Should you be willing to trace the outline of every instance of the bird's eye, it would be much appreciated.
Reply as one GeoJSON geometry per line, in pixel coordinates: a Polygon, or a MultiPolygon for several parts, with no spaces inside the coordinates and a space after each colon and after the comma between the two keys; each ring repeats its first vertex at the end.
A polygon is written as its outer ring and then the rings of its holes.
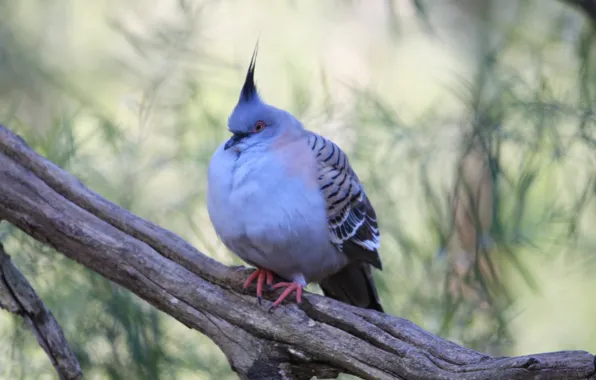
{"type": "Polygon", "coordinates": [[[264,122],[259,120],[259,121],[256,122],[253,128],[253,132],[256,133],[258,133],[262,131],[265,127],[266,126],[264,122]]]}

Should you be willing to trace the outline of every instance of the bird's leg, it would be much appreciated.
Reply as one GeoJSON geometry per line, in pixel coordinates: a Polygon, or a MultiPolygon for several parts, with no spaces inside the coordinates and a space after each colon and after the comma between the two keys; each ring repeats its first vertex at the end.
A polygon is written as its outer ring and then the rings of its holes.
{"type": "Polygon", "coordinates": [[[271,289],[273,284],[273,272],[269,271],[266,271],[266,284],[268,289],[271,289]]]}
{"type": "Polygon", "coordinates": [[[303,285],[297,282],[279,282],[272,287],[273,290],[279,288],[283,287],[287,288],[283,292],[272,305],[271,309],[275,308],[294,291],[296,292],[296,299],[297,303],[301,303],[303,287],[303,285]]]}
{"type": "Polygon", "coordinates": [[[262,301],[263,287],[265,282],[269,289],[273,282],[273,273],[268,270],[259,268],[254,271],[246,280],[243,285],[243,289],[245,289],[257,278],[257,288],[256,290],[257,298],[260,305],[262,301]]]}

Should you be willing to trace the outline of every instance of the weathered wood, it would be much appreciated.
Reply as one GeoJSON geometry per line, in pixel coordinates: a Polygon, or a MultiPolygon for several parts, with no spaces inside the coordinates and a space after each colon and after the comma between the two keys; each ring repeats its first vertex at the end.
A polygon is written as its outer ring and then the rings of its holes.
{"type": "Polygon", "coordinates": [[[45,306],[25,277],[13,264],[9,256],[5,252],[1,243],[0,245],[0,307],[23,318],[34,334],[39,344],[43,348],[57,372],[61,380],[73,380],[82,379],[82,372],[79,364],[60,326],[51,312],[45,306]]]}
{"type": "Polygon", "coordinates": [[[406,320],[369,310],[355,308],[321,296],[306,294],[302,305],[287,303],[270,313],[267,306],[259,306],[255,298],[242,292],[240,285],[248,272],[243,268],[229,268],[202,254],[178,236],[130,213],[88,189],[74,177],[31,150],[25,142],[5,127],[0,126],[0,219],[5,219],[37,239],[48,244],[72,259],[130,290],[156,307],[211,338],[225,353],[233,369],[244,379],[303,379],[312,376],[331,378],[342,372],[369,379],[595,379],[594,356],[584,351],[568,351],[519,357],[496,358],[464,348],[435,336],[406,320]]]}

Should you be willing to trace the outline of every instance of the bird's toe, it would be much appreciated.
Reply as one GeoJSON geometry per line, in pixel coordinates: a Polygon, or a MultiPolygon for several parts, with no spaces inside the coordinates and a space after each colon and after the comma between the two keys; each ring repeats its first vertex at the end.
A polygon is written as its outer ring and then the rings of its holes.
{"type": "Polygon", "coordinates": [[[302,284],[294,282],[280,282],[272,286],[272,289],[276,289],[285,287],[285,289],[281,295],[279,296],[270,309],[271,310],[275,308],[281,304],[292,292],[296,292],[296,299],[297,303],[302,303],[302,296],[303,288],[302,284]]]}

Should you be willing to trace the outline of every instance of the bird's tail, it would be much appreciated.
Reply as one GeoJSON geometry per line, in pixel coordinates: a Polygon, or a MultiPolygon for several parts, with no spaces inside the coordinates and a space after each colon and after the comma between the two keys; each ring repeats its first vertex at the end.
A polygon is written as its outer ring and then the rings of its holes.
{"type": "Polygon", "coordinates": [[[352,262],[340,271],[322,280],[319,284],[325,296],[359,307],[376,310],[384,313],[384,311],[381,305],[373,279],[370,265],[362,262],[352,262]]]}

